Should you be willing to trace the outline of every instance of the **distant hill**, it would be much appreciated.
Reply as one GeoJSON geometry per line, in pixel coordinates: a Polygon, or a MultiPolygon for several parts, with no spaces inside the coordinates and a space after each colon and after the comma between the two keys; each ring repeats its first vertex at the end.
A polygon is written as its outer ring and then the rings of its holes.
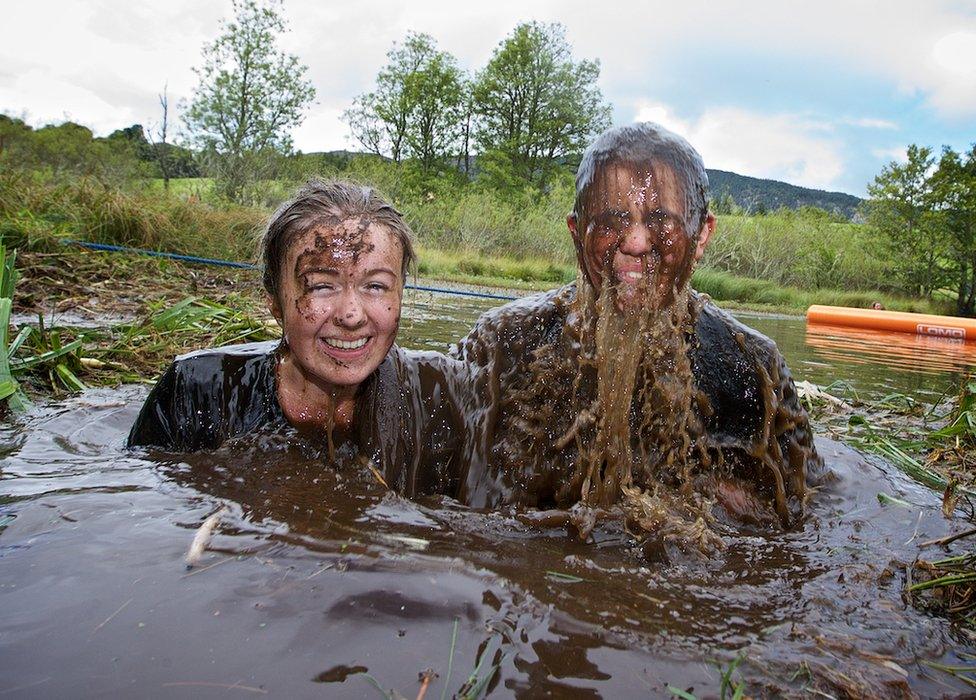
{"type": "Polygon", "coordinates": [[[803,206],[811,206],[830,211],[852,220],[857,217],[857,209],[862,200],[856,196],[839,192],[831,192],[797,186],[783,182],[740,175],[732,172],[708,169],[708,173],[712,200],[717,202],[728,193],[737,205],[749,212],[766,211],[773,211],[782,207],[793,209],[803,206]]]}
{"type": "MultiPolygon", "coordinates": [[[[862,200],[856,196],[839,192],[831,192],[798,186],[779,181],[740,175],[729,171],[708,169],[712,202],[718,202],[727,195],[731,197],[735,204],[750,213],[771,212],[783,207],[794,209],[804,206],[811,206],[835,213],[849,220],[857,220],[857,210],[862,200]]],[[[336,167],[342,168],[352,159],[366,154],[343,150],[303,154],[308,158],[318,158],[336,167]]],[[[469,174],[477,174],[477,156],[473,156],[469,174]]],[[[574,169],[579,160],[579,156],[566,159],[568,166],[574,169]]]]}

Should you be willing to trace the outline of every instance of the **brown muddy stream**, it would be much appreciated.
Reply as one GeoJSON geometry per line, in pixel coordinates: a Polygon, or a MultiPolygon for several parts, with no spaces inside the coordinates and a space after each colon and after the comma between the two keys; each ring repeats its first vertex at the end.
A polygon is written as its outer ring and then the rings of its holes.
{"type": "MultiPolygon", "coordinates": [[[[414,699],[424,670],[436,672],[426,697],[447,697],[471,686],[469,677],[487,678],[490,697],[670,697],[669,686],[703,697],[719,696],[722,667],[743,656],[736,673],[756,696],[863,693],[867,696],[956,696],[968,687],[923,662],[966,663],[956,653],[971,650],[945,620],[918,612],[901,599],[907,569],[923,541],[968,527],[967,521],[943,519],[939,497],[874,458],[868,459],[837,443],[820,439],[817,447],[838,478],[815,497],[804,527],[791,532],[723,531],[728,548],[712,560],[649,561],[616,526],[597,527],[594,544],[577,543],[561,529],[527,525],[510,511],[484,514],[439,497],[409,501],[389,494],[367,474],[336,472],[308,447],[282,436],[266,435],[181,459],[124,450],[123,441],[149,387],[123,387],[38,406],[22,423],[0,426],[0,697],[384,697],[374,684],[414,699]],[[227,509],[199,566],[187,571],[182,559],[202,522],[223,505],[227,509]],[[903,499],[909,506],[879,505],[878,492],[903,499]]],[[[802,320],[751,317],[743,319],[778,340],[797,378],[824,384],[843,378],[867,395],[900,391],[931,401],[966,368],[966,358],[944,368],[922,360],[925,371],[873,358],[860,340],[846,348],[811,345],[802,320]]],[[[440,349],[465,331],[486,303],[441,298],[407,300],[402,340],[406,346],[440,349]]]]}

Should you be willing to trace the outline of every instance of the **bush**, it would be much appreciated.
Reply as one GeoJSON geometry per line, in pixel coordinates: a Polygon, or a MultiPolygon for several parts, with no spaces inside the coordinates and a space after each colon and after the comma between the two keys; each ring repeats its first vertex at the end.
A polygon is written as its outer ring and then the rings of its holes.
{"type": "Polygon", "coordinates": [[[759,280],[732,275],[724,271],[703,267],[695,270],[691,285],[697,290],[707,294],[717,301],[732,301],[745,304],[764,304],[792,310],[804,310],[812,304],[819,304],[860,308],[869,308],[873,302],[880,301],[888,310],[894,310],[941,314],[950,313],[949,304],[942,302],[909,298],[871,291],[826,289],[808,290],[779,285],[769,280],[759,280]]]}
{"type": "Polygon", "coordinates": [[[892,290],[893,286],[884,257],[884,252],[868,229],[861,225],[837,222],[816,210],[799,212],[781,211],[761,217],[739,216],[720,216],[715,233],[706,250],[702,265],[740,276],[772,281],[780,285],[809,289],[829,288],[872,291],[892,290]]]}

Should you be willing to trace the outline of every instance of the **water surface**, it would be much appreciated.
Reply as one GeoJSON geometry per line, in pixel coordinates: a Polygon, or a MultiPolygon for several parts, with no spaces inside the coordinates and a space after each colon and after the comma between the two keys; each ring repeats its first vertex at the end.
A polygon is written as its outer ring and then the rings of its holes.
{"type": "MultiPolygon", "coordinates": [[[[795,378],[826,386],[842,380],[864,399],[875,399],[893,393],[910,395],[922,401],[935,401],[948,389],[954,392],[962,378],[976,367],[976,343],[942,338],[831,326],[807,325],[805,318],[749,312],[734,312],[739,320],[772,338],[785,356],[795,378]]],[[[454,297],[409,291],[405,297],[403,326],[399,341],[407,347],[445,351],[450,344],[467,333],[480,313],[497,305],[498,301],[454,297]]]]}
{"type": "MultiPolygon", "coordinates": [[[[968,526],[942,517],[938,497],[887,468],[827,439],[817,445],[838,479],[815,497],[805,526],[787,534],[725,528],[726,551],[706,561],[674,550],[666,559],[635,546],[629,535],[610,522],[596,527],[594,543],[578,543],[560,528],[529,525],[515,512],[478,513],[442,497],[408,501],[388,493],[368,474],[330,469],[313,448],[265,434],[207,453],[177,457],[125,450],[122,443],[148,388],[123,387],[41,405],[22,424],[0,427],[0,694],[12,697],[381,697],[369,678],[410,698],[417,696],[423,671],[437,672],[426,697],[456,693],[483,657],[482,674],[494,666],[491,697],[669,697],[668,685],[705,697],[717,695],[721,668],[743,654],[739,671],[754,695],[862,690],[866,696],[957,694],[966,686],[925,666],[925,662],[961,663],[956,651],[974,651],[944,620],[917,612],[901,598],[908,564],[920,553],[919,543],[968,526]],[[187,570],[182,560],[198,526],[221,506],[227,509],[209,549],[196,569],[187,570]],[[878,492],[901,498],[906,506],[880,506],[878,492]]],[[[801,321],[766,317],[748,320],[780,341],[797,376],[821,383],[843,376],[864,392],[909,391],[932,394],[958,378],[961,365],[923,373],[871,360],[865,350],[812,345],[801,321]]],[[[442,298],[409,300],[404,325],[407,345],[441,349],[468,328],[480,302],[442,298]]]]}

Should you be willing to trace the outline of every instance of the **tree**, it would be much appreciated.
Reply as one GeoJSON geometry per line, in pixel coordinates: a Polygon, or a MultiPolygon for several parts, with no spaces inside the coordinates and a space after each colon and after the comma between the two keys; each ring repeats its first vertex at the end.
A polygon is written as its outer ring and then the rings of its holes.
{"type": "Polygon", "coordinates": [[[868,187],[867,222],[879,233],[882,244],[888,247],[894,272],[903,289],[912,294],[928,297],[945,282],[944,257],[946,251],[944,238],[940,236],[934,208],[932,184],[930,173],[934,163],[930,148],[910,145],[907,152],[907,162],[903,164],[893,162],[886,166],[868,187]]]}
{"type": "Polygon", "coordinates": [[[712,213],[718,215],[732,215],[741,211],[728,189],[723,189],[719,197],[711,202],[709,208],[712,213]]]}
{"type": "Polygon", "coordinates": [[[434,39],[428,35],[410,32],[402,46],[395,45],[387,54],[388,62],[377,75],[375,90],[357,97],[352,106],[343,116],[356,140],[372,153],[390,157],[398,164],[406,158],[414,159],[425,174],[433,171],[455,153],[466,101],[464,77],[453,56],[447,52],[438,50],[434,39]]]}
{"type": "Polygon", "coordinates": [[[609,126],[610,110],[596,84],[600,70],[598,61],[574,62],[561,24],[522,23],[499,44],[485,68],[477,75],[473,89],[473,107],[476,118],[475,141],[484,162],[480,164],[485,175],[497,186],[507,189],[527,185],[542,190],[548,185],[559,160],[579,154],[593,136],[609,126]]]}
{"type": "Polygon", "coordinates": [[[176,167],[172,154],[171,144],[168,143],[169,119],[168,86],[164,85],[164,90],[158,97],[161,109],[161,121],[155,126],[146,131],[151,147],[151,154],[157,165],[164,182],[164,191],[169,192],[169,181],[174,175],[176,167]]]}
{"type": "Polygon", "coordinates": [[[290,130],[302,122],[305,110],[315,97],[315,89],[305,77],[308,68],[296,57],[277,49],[277,36],[287,30],[280,0],[233,0],[234,19],[222,22],[220,37],[203,47],[202,66],[194,69],[200,81],[185,112],[184,120],[191,142],[200,149],[216,177],[220,192],[235,201],[243,201],[247,184],[261,178],[261,168],[275,156],[289,153],[291,149],[290,130]]]}
{"type": "Polygon", "coordinates": [[[947,240],[945,264],[951,286],[957,294],[956,313],[960,315],[973,316],[976,311],[976,144],[962,157],[949,147],[944,148],[938,167],[931,177],[932,199],[934,203],[936,224],[947,240]]]}
{"type": "Polygon", "coordinates": [[[22,119],[9,116],[5,114],[0,114],[0,162],[4,163],[4,167],[16,167],[22,165],[26,165],[29,160],[30,148],[33,129],[22,119]]]}

